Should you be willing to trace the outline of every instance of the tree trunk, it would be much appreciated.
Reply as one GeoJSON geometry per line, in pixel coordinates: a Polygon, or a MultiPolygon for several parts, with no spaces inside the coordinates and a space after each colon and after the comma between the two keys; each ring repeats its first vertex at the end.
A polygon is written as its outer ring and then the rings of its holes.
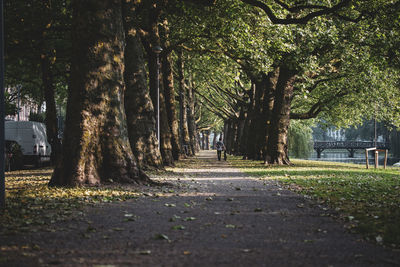
{"type": "Polygon", "coordinates": [[[212,149],[214,149],[215,151],[216,147],[217,137],[217,132],[214,131],[213,134],[212,149]]]}
{"type": "Polygon", "coordinates": [[[263,108],[263,120],[265,125],[263,135],[264,136],[263,143],[263,158],[265,158],[267,154],[268,146],[268,141],[270,132],[271,124],[271,120],[274,113],[273,112],[275,97],[276,86],[279,78],[280,71],[280,67],[275,67],[274,71],[269,72],[267,76],[267,83],[265,88],[263,108]]]}
{"type": "MultiPolygon", "coordinates": [[[[165,103],[168,119],[168,123],[171,130],[171,137],[172,153],[175,160],[179,160],[181,154],[181,150],[179,140],[179,125],[176,114],[175,101],[175,97],[174,80],[172,68],[172,60],[171,51],[166,49],[165,53],[162,53],[162,66],[165,103]]],[[[162,39],[165,42],[161,45],[167,49],[170,45],[168,40],[169,36],[168,20],[164,19],[163,27],[163,31],[164,35],[162,39]]]]}
{"type": "Polygon", "coordinates": [[[123,101],[124,84],[123,80],[124,62],[124,35],[121,11],[122,7],[121,0],[106,0],[102,1],[88,0],[74,0],[72,4],[73,10],[73,24],[72,47],[71,84],[67,109],[66,128],[62,156],[59,160],[49,184],[55,186],[97,185],[106,182],[150,182],[149,178],[138,169],[136,162],[129,143],[123,101]]]}
{"type": "Polygon", "coordinates": [[[162,168],[162,161],[160,152],[158,146],[156,123],[153,104],[149,92],[147,81],[143,47],[132,23],[134,11],[132,6],[124,0],[124,21],[126,41],[125,54],[125,70],[124,75],[126,86],[125,96],[124,98],[129,138],[132,150],[137,160],[140,167],[145,168],[162,168]]]}
{"type": "Polygon", "coordinates": [[[168,117],[166,110],[162,73],[160,73],[161,67],[159,63],[162,55],[159,55],[159,60],[157,63],[157,56],[152,50],[156,45],[160,45],[160,39],[158,27],[158,21],[161,10],[157,3],[153,3],[153,1],[145,1],[146,9],[148,9],[148,20],[146,25],[149,29],[149,40],[143,39],[145,44],[144,46],[147,54],[149,75],[150,93],[153,105],[156,109],[155,115],[157,119],[157,97],[159,97],[160,123],[160,147],[163,163],[165,165],[174,165],[174,160],[171,141],[172,137],[170,128],[168,122],[168,117]],[[157,87],[159,89],[159,93],[157,96],[157,87]],[[157,79],[157,72],[159,77],[157,79]]]}
{"type": "Polygon", "coordinates": [[[279,78],[276,85],[274,105],[269,132],[268,145],[264,161],[267,164],[290,165],[288,154],[288,148],[287,139],[288,129],[290,122],[290,110],[291,100],[293,93],[293,88],[296,72],[285,65],[280,66],[279,78]]]}
{"type": "Polygon", "coordinates": [[[251,115],[252,113],[254,100],[253,100],[255,92],[255,88],[253,85],[249,93],[249,97],[250,103],[245,106],[246,110],[247,109],[246,113],[246,117],[244,123],[243,130],[243,134],[240,143],[240,152],[243,156],[243,159],[248,159],[248,148],[247,143],[248,143],[250,127],[251,123],[251,115]]]}
{"type": "Polygon", "coordinates": [[[179,88],[179,93],[180,115],[180,132],[181,148],[184,154],[189,154],[190,136],[189,137],[188,123],[186,93],[186,86],[184,74],[184,69],[183,52],[182,50],[178,52],[177,68],[178,72],[179,88]]]}
{"type": "Polygon", "coordinates": [[[44,95],[46,103],[46,121],[45,119],[47,139],[51,146],[51,163],[55,165],[59,156],[61,147],[61,143],[58,137],[58,128],[57,113],[55,99],[55,88],[54,86],[50,60],[47,53],[43,52],[41,55],[41,61],[42,79],[44,91],[44,95]]]}
{"type": "Polygon", "coordinates": [[[209,135],[210,131],[208,130],[204,131],[203,132],[204,139],[205,143],[205,150],[209,150],[210,149],[209,142],[209,135]]]}
{"type": "Polygon", "coordinates": [[[263,144],[264,132],[263,109],[263,105],[265,89],[267,78],[264,73],[260,73],[259,77],[254,81],[253,80],[255,89],[254,99],[252,101],[252,106],[250,116],[251,116],[249,130],[248,134],[247,149],[247,158],[255,160],[261,159],[263,144]]]}
{"type": "Polygon", "coordinates": [[[234,148],[236,156],[237,155],[242,155],[241,139],[242,140],[243,140],[244,130],[247,114],[245,110],[246,109],[245,106],[242,106],[240,110],[239,116],[237,124],[237,131],[236,135],[237,135],[234,148]]]}
{"type": "Polygon", "coordinates": [[[198,136],[195,119],[195,110],[194,95],[192,86],[187,87],[187,93],[188,107],[187,111],[188,123],[188,129],[190,140],[190,147],[192,155],[195,155],[198,150],[198,136]]]}

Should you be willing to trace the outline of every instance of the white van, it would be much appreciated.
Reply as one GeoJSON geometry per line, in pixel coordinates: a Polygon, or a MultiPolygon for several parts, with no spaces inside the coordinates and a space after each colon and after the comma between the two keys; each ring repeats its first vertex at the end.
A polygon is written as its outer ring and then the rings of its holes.
{"type": "Polygon", "coordinates": [[[32,164],[39,165],[43,162],[50,161],[51,147],[47,140],[46,129],[45,125],[39,122],[25,121],[5,121],[5,140],[14,140],[21,146],[24,160],[24,164],[32,164]]]}

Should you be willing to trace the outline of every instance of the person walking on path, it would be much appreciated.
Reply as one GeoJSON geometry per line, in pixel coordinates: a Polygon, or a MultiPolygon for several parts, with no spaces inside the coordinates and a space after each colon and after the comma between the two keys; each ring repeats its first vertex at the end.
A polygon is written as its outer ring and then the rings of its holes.
{"type": "Polygon", "coordinates": [[[216,144],[217,153],[218,161],[221,161],[221,157],[222,151],[225,151],[225,146],[223,142],[222,141],[222,137],[220,137],[218,142],[216,144]]]}

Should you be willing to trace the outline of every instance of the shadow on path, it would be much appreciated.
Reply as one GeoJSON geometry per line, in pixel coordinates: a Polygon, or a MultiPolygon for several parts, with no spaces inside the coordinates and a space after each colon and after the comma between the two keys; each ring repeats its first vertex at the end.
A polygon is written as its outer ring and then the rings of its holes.
{"type": "Polygon", "coordinates": [[[144,188],[143,196],[136,200],[109,204],[101,204],[88,208],[81,219],[58,224],[54,232],[40,232],[1,237],[0,245],[6,253],[0,252],[0,266],[45,266],[49,265],[70,266],[92,266],[99,265],[122,266],[395,266],[400,264],[400,252],[387,249],[362,241],[359,236],[348,233],[342,224],[336,221],[331,216],[333,212],[311,201],[282,188],[274,181],[263,181],[249,177],[223,161],[217,161],[214,151],[202,151],[192,165],[177,170],[174,176],[162,178],[174,184],[173,188],[144,188]],[[22,256],[12,252],[13,246],[26,245],[28,248],[22,256]]]}

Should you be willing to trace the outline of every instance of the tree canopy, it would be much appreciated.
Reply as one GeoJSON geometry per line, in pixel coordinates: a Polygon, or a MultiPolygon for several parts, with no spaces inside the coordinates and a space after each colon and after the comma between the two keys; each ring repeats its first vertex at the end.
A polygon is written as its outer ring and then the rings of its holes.
{"type": "MultiPolygon", "coordinates": [[[[102,132],[113,116],[119,117],[118,127],[130,141],[131,150],[121,154],[137,157],[139,168],[160,167],[160,155],[164,164],[171,165],[185,153],[185,147],[189,147],[193,155],[198,147],[198,134],[202,131],[223,131],[229,152],[243,155],[247,158],[263,158],[266,164],[290,164],[288,153],[288,136],[291,120],[319,119],[339,127],[346,127],[374,117],[395,127],[400,127],[399,52],[400,5],[398,1],[370,0],[366,1],[344,0],[329,1],[231,0],[178,1],[174,0],[116,1],[125,12],[119,12],[110,6],[97,4],[93,0],[77,1],[31,1],[6,1],[7,48],[6,53],[6,83],[10,88],[21,86],[23,94],[40,104],[44,101],[51,112],[46,115],[48,129],[54,125],[55,101],[65,105],[65,98],[69,97],[69,132],[79,124],[79,132],[92,134],[97,131],[102,132]],[[105,122],[89,129],[77,119],[83,116],[73,115],[73,109],[80,109],[89,118],[95,118],[99,113],[85,107],[98,105],[100,98],[108,98],[105,89],[117,88],[99,82],[111,78],[107,68],[96,68],[99,63],[95,58],[103,60],[101,64],[116,67],[115,72],[124,75],[113,81],[118,84],[118,92],[111,98],[124,104],[124,108],[106,105],[114,114],[104,118],[105,122]],[[75,77],[70,77],[72,62],[80,62],[78,57],[84,49],[94,53],[89,65],[75,64],[75,77]],[[158,107],[161,120],[161,139],[155,141],[156,119],[158,107]],[[95,20],[99,28],[97,36],[81,25],[95,20]],[[157,45],[163,48],[158,60],[153,50],[157,45]],[[124,34],[115,37],[109,33],[113,29],[124,34]],[[90,96],[79,105],[78,97],[90,96]],[[121,18],[109,19],[110,12],[121,18]],[[111,47],[99,49],[107,42],[111,47]],[[158,105],[157,85],[160,92],[158,105]],[[81,78],[78,73],[87,73],[81,78]]],[[[86,151],[79,155],[87,159],[76,159],[77,166],[93,156],[94,151],[86,151]]],[[[104,170],[104,159],[91,160],[92,167],[104,170]]],[[[116,138],[107,139],[111,148],[117,143],[128,144],[116,138]]],[[[291,132],[302,128],[300,123],[291,132]]]]}

